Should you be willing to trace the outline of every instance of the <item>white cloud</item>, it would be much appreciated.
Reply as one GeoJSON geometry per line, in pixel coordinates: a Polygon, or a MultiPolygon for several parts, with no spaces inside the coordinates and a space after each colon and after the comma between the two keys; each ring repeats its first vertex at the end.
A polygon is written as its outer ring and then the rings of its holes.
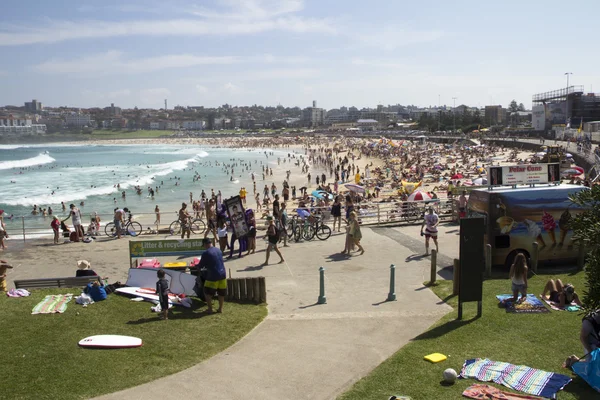
{"type": "Polygon", "coordinates": [[[242,90],[238,86],[230,82],[229,82],[223,85],[224,92],[225,91],[232,94],[234,94],[238,93],[242,90]]]}
{"type": "Polygon", "coordinates": [[[354,32],[351,36],[364,45],[369,47],[381,49],[387,51],[395,50],[404,46],[430,42],[438,40],[445,36],[444,32],[437,30],[415,30],[407,28],[401,28],[394,26],[386,26],[388,27],[368,28],[364,31],[348,30],[350,32],[354,32]]]}
{"type": "Polygon", "coordinates": [[[132,93],[130,89],[124,89],[120,90],[114,91],[108,93],[107,98],[112,99],[121,99],[122,97],[126,97],[131,95],[131,93],[132,93]]]}
{"type": "Polygon", "coordinates": [[[13,46],[40,43],[55,43],[68,40],[117,37],[137,35],[152,36],[214,36],[251,34],[269,31],[283,31],[301,33],[313,32],[322,33],[336,33],[331,22],[325,19],[305,18],[294,14],[302,9],[303,2],[294,0],[225,0],[228,10],[224,13],[201,9],[190,11],[196,18],[162,19],[158,18],[137,20],[111,21],[90,20],[76,21],[51,21],[44,26],[5,26],[3,32],[0,32],[0,45],[13,46]]]}
{"type": "Polygon", "coordinates": [[[361,58],[356,58],[351,61],[353,65],[373,67],[392,68],[401,68],[406,67],[406,64],[401,63],[394,60],[380,59],[370,59],[366,60],[361,58]]]}
{"type": "Polygon", "coordinates": [[[152,57],[137,59],[125,59],[124,54],[118,51],[110,51],[103,53],[95,54],[72,60],[64,60],[56,59],[47,61],[32,67],[36,71],[51,74],[86,74],[139,73],[150,72],[164,69],[192,67],[200,65],[229,64],[237,63],[240,60],[236,57],[228,56],[218,57],[206,56],[200,56],[189,54],[169,55],[152,57]]]}

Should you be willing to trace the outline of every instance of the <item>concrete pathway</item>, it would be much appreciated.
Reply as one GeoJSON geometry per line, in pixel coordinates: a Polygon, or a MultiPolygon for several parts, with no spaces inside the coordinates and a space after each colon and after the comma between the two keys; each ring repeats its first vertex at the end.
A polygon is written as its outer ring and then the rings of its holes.
{"type": "Polygon", "coordinates": [[[385,230],[363,228],[365,254],[346,257],[339,254],[343,247],[344,235],[336,235],[326,241],[293,244],[283,250],[287,263],[259,267],[264,260],[264,252],[225,263],[234,276],[266,276],[269,314],[266,320],[236,344],[210,359],[184,371],[137,387],[104,396],[98,399],[139,399],[186,398],[279,399],[292,397],[296,399],[333,399],[407,343],[410,339],[420,334],[451,309],[421,284],[429,277],[430,260],[425,258],[409,259],[415,252],[402,244],[403,236],[390,237],[385,230]],[[317,305],[320,265],[326,268],[326,287],[327,305],[317,305]],[[389,266],[396,265],[396,302],[386,302],[389,286],[389,266]]]}

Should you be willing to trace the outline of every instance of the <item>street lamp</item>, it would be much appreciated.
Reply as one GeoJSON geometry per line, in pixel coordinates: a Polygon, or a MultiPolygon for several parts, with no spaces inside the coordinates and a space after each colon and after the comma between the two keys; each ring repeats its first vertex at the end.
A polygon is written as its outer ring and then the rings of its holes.
{"type": "Polygon", "coordinates": [[[455,134],[456,132],[455,116],[456,117],[455,105],[457,97],[453,97],[453,124],[454,128],[453,129],[455,134]]]}
{"type": "Polygon", "coordinates": [[[569,120],[569,115],[568,104],[569,106],[568,100],[569,80],[569,76],[573,74],[572,72],[567,72],[563,74],[566,75],[567,84],[566,89],[565,100],[566,104],[565,108],[566,118],[565,124],[567,127],[569,120]]]}

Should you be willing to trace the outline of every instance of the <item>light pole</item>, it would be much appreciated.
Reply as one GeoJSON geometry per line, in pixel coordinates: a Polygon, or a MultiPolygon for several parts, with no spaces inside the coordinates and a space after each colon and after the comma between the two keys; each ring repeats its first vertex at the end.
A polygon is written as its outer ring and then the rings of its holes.
{"type": "Polygon", "coordinates": [[[565,108],[566,108],[565,112],[566,114],[565,129],[568,124],[570,117],[569,119],[569,115],[568,104],[569,106],[568,100],[569,80],[569,76],[573,74],[572,72],[567,72],[563,74],[566,75],[567,84],[566,89],[565,100],[566,104],[565,108]]]}
{"type": "Polygon", "coordinates": [[[438,133],[440,130],[441,115],[440,100],[440,94],[438,94],[438,133]]]}
{"type": "Polygon", "coordinates": [[[456,116],[455,105],[457,97],[453,97],[453,128],[454,132],[452,133],[456,133],[456,129],[455,118],[456,116]]]}

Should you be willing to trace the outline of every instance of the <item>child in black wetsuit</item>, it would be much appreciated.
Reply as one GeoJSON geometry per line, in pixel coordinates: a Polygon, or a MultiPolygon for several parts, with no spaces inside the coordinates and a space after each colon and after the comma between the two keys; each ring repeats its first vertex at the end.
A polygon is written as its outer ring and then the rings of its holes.
{"type": "Polygon", "coordinates": [[[168,295],[170,291],[168,282],[165,278],[165,274],[164,270],[160,269],[157,272],[157,276],[159,279],[156,284],[156,292],[159,297],[159,301],[161,308],[161,313],[164,320],[168,320],[168,314],[169,304],[168,295]]]}

